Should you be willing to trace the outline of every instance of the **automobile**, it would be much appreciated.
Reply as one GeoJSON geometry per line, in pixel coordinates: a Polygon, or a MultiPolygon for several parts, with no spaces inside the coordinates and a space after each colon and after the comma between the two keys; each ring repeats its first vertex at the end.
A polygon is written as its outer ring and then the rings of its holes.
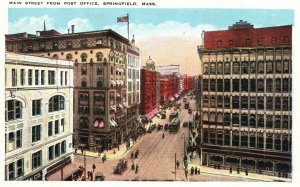
{"type": "Polygon", "coordinates": [[[183,123],[183,127],[187,127],[188,126],[188,122],[187,121],[183,123]]]}
{"type": "Polygon", "coordinates": [[[186,102],[186,98],[183,98],[183,102],[186,102]]]}
{"type": "Polygon", "coordinates": [[[153,129],[149,128],[147,131],[147,133],[152,133],[153,131],[153,129]]]}
{"type": "Polygon", "coordinates": [[[159,124],[158,123],[157,130],[158,131],[159,131],[163,129],[163,125],[159,124]]]}
{"type": "Polygon", "coordinates": [[[188,111],[189,114],[192,114],[192,109],[189,108],[188,111]]]}
{"type": "Polygon", "coordinates": [[[164,128],[165,131],[168,130],[168,126],[170,125],[166,124],[165,123],[164,128]]]}
{"type": "Polygon", "coordinates": [[[96,172],[95,177],[95,181],[104,181],[105,179],[105,177],[102,172],[96,172]]]}

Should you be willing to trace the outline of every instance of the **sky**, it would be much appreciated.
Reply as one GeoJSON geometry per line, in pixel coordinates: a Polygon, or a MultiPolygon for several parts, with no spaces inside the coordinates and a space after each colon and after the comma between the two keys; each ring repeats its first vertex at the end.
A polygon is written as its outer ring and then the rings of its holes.
{"type": "Polygon", "coordinates": [[[39,30],[43,30],[43,22],[45,19],[47,30],[54,29],[62,33],[67,33],[68,28],[73,24],[75,25],[75,32],[79,32],[106,29],[112,29],[127,38],[127,23],[117,23],[117,17],[125,16],[129,13],[130,29],[130,39],[135,36],[136,45],[140,48],[141,62],[144,65],[149,56],[159,65],[180,64],[180,69],[182,74],[197,75],[200,73],[200,62],[197,50],[197,46],[202,44],[201,37],[202,30],[208,31],[215,30],[225,30],[231,25],[240,20],[244,20],[249,22],[257,28],[262,27],[286,25],[294,24],[294,11],[285,9],[278,10],[268,9],[194,9],[190,8],[186,9],[179,9],[175,8],[169,9],[164,8],[148,9],[143,9],[139,8],[133,9],[104,8],[106,9],[76,8],[42,8],[36,9],[28,8],[24,9],[20,8],[10,8],[8,12],[8,34],[23,32],[34,34],[39,30]]]}

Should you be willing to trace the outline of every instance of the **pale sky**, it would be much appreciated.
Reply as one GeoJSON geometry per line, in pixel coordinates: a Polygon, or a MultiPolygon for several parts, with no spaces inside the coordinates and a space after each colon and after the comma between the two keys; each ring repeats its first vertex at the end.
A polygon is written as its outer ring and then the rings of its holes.
{"type": "Polygon", "coordinates": [[[294,10],[248,9],[171,9],[120,9],[116,8],[112,9],[107,9],[74,8],[66,9],[44,8],[34,9],[10,8],[8,14],[8,33],[27,32],[33,34],[38,30],[43,30],[43,21],[46,20],[46,25],[47,29],[54,29],[62,33],[67,33],[67,29],[73,24],[75,25],[75,32],[80,32],[105,29],[112,29],[127,38],[127,23],[116,23],[117,17],[125,16],[129,13],[130,29],[130,40],[135,34],[136,45],[140,48],[141,62],[144,65],[149,56],[159,65],[180,64],[181,74],[197,75],[200,74],[200,62],[197,50],[197,46],[202,44],[201,37],[202,30],[208,31],[226,29],[231,25],[240,20],[245,20],[257,27],[261,27],[285,25],[289,25],[294,23],[294,10]]]}

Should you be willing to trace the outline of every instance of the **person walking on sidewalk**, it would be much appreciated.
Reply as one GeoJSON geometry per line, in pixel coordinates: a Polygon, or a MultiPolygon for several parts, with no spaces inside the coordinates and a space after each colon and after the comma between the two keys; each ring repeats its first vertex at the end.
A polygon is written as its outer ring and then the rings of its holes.
{"type": "Polygon", "coordinates": [[[162,137],[164,140],[164,134],[163,132],[162,137]]]}
{"type": "Polygon", "coordinates": [[[187,180],[188,173],[188,169],[186,167],[185,172],[185,176],[187,180]]]}
{"type": "Polygon", "coordinates": [[[176,164],[177,170],[179,168],[180,164],[178,160],[177,159],[176,164]]]}
{"type": "Polygon", "coordinates": [[[95,164],[92,165],[93,172],[93,174],[96,168],[95,164]]]}
{"type": "Polygon", "coordinates": [[[137,174],[139,169],[138,163],[137,165],[136,163],[135,173],[137,174]]]}
{"type": "Polygon", "coordinates": [[[230,166],[229,173],[232,174],[232,166],[230,166]]]}

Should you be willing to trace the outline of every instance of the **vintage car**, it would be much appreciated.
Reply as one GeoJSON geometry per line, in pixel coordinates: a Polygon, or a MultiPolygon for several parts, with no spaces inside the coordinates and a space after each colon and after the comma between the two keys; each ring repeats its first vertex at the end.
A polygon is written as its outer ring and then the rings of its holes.
{"type": "Polygon", "coordinates": [[[168,130],[168,126],[170,125],[166,124],[165,123],[164,128],[165,131],[168,130]]]}
{"type": "Polygon", "coordinates": [[[120,159],[119,162],[113,171],[114,174],[122,174],[127,168],[127,160],[124,159],[120,159]]]}
{"type": "Polygon", "coordinates": [[[159,131],[163,129],[163,125],[159,124],[158,123],[157,131],[159,131]]]}
{"type": "Polygon", "coordinates": [[[105,177],[102,172],[96,172],[95,175],[95,181],[104,181],[105,179],[105,177]]]}
{"type": "Polygon", "coordinates": [[[188,127],[188,122],[186,120],[183,124],[183,127],[188,127]]]}

